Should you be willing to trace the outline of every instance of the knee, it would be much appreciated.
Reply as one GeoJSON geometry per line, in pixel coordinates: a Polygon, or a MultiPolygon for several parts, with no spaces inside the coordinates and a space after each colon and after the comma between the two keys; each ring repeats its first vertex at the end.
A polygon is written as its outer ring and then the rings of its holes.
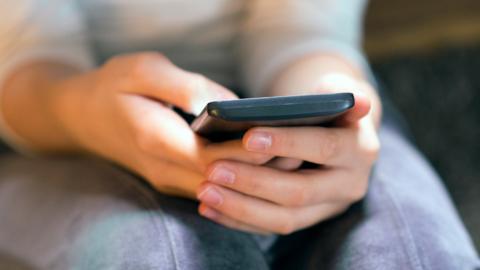
{"type": "Polygon", "coordinates": [[[153,209],[121,214],[102,219],[102,221],[93,223],[79,235],[79,239],[72,250],[73,257],[72,264],[74,269],[234,269],[267,269],[266,263],[260,251],[249,235],[226,229],[191,213],[183,213],[179,214],[174,211],[162,211],[153,209]]]}
{"type": "Polygon", "coordinates": [[[471,240],[438,176],[429,165],[418,151],[400,135],[390,130],[383,130],[381,134],[383,149],[371,179],[369,191],[364,201],[365,218],[348,240],[347,248],[351,258],[358,263],[372,266],[381,264],[381,268],[396,269],[473,269],[478,259],[471,240]]]}
{"type": "Polygon", "coordinates": [[[70,251],[72,269],[175,269],[175,262],[173,254],[173,245],[170,238],[169,233],[164,226],[157,224],[159,218],[154,218],[148,210],[137,210],[135,211],[112,214],[99,218],[95,221],[92,221],[79,232],[76,233],[74,243],[70,251]]]}

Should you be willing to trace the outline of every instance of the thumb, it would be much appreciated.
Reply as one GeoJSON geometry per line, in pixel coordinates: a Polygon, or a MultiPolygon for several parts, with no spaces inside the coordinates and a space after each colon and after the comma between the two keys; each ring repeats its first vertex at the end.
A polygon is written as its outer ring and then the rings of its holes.
{"type": "Polygon", "coordinates": [[[364,93],[360,91],[354,91],[353,93],[355,102],[354,107],[350,110],[342,117],[341,122],[345,123],[346,124],[353,124],[357,122],[369,113],[371,108],[371,102],[368,96],[364,93]]]}
{"type": "Polygon", "coordinates": [[[368,114],[371,108],[371,102],[369,97],[364,93],[362,84],[358,82],[358,80],[348,75],[341,73],[330,73],[322,76],[320,81],[319,88],[321,93],[328,93],[351,92],[354,96],[355,103],[353,108],[341,117],[337,123],[345,125],[353,124],[368,114]]]}

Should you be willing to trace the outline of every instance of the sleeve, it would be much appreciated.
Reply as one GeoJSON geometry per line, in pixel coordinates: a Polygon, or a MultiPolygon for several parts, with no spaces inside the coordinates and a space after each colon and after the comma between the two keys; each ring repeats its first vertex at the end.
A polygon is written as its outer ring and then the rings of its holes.
{"type": "Polygon", "coordinates": [[[83,68],[93,67],[93,58],[88,46],[86,29],[80,13],[74,0],[16,0],[14,1],[0,1],[0,47],[0,138],[14,148],[22,152],[28,152],[25,141],[8,126],[2,114],[2,92],[3,84],[11,71],[22,63],[36,59],[42,59],[57,60],[83,68]]]}
{"type": "Polygon", "coordinates": [[[249,95],[260,96],[273,78],[279,71],[291,62],[307,54],[322,51],[326,51],[339,54],[350,60],[353,64],[357,65],[369,75],[370,69],[361,51],[363,15],[368,0],[279,0],[275,1],[265,0],[250,0],[246,8],[246,18],[240,34],[239,43],[240,67],[245,89],[249,95]]]}

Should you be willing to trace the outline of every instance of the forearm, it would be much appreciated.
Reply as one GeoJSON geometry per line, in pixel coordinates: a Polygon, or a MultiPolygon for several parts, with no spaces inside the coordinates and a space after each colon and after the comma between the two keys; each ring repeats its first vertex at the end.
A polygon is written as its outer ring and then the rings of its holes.
{"type": "Polygon", "coordinates": [[[20,67],[8,77],[3,85],[2,96],[0,107],[6,123],[12,131],[22,139],[26,145],[21,145],[36,152],[67,152],[76,151],[77,146],[59,122],[54,107],[55,101],[59,94],[57,88],[53,86],[59,81],[71,76],[77,72],[75,68],[61,64],[60,63],[46,62],[34,62],[20,67]]]}
{"type": "Polygon", "coordinates": [[[366,77],[365,73],[346,59],[339,55],[324,53],[316,53],[318,54],[308,55],[294,62],[276,76],[268,88],[268,95],[286,95],[305,94],[315,92],[342,91],[361,91],[369,97],[371,102],[371,115],[377,127],[381,118],[381,103],[377,93],[366,77]]]}

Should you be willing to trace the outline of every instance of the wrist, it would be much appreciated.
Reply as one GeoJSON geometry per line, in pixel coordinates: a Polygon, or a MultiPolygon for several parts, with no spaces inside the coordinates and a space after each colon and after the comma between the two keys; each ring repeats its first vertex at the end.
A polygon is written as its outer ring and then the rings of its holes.
{"type": "Polygon", "coordinates": [[[2,111],[5,121],[11,129],[21,139],[21,145],[17,145],[20,149],[24,149],[28,152],[39,153],[64,151],[69,147],[70,141],[58,124],[52,106],[52,102],[55,97],[55,92],[51,86],[57,81],[69,76],[74,72],[73,68],[55,63],[44,61],[39,61],[23,65],[14,70],[9,77],[7,77],[3,86],[2,105],[2,111]]]}
{"type": "Polygon", "coordinates": [[[88,95],[85,93],[88,88],[82,75],[76,75],[53,82],[50,87],[51,96],[50,97],[48,106],[52,120],[61,134],[65,141],[63,149],[58,149],[66,152],[81,153],[88,152],[87,147],[83,142],[82,137],[82,133],[87,130],[86,121],[92,120],[85,112],[86,105],[88,104],[88,95]]]}

